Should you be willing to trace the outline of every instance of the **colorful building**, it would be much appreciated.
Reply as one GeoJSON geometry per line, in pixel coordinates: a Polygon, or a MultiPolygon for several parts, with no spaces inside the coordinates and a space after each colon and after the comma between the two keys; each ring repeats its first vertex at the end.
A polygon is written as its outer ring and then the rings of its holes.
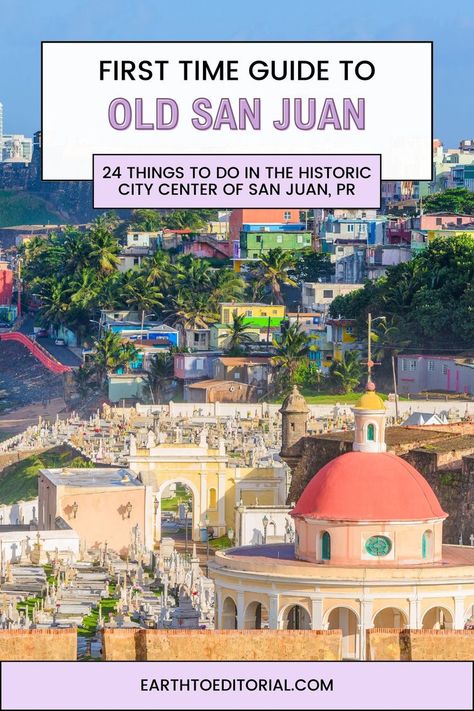
{"type": "Polygon", "coordinates": [[[8,262],[0,260],[0,306],[10,306],[11,304],[13,293],[13,272],[10,268],[8,262]]]}
{"type": "Polygon", "coordinates": [[[358,350],[360,346],[355,337],[355,321],[350,319],[329,319],[326,321],[327,331],[327,342],[332,344],[332,357],[330,357],[331,362],[335,360],[342,360],[346,351],[351,350],[358,350]]]}
{"type": "Polygon", "coordinates": [[[452,356],[425,355],[411,354],[402,354],[397,357],[397,364],[398,372],[397,377],[399,392],[403,394],[412,394],[426,392],[444,392],[461,393],[468,395],[474,395],[474,358],[460,358],[452,356]]]}

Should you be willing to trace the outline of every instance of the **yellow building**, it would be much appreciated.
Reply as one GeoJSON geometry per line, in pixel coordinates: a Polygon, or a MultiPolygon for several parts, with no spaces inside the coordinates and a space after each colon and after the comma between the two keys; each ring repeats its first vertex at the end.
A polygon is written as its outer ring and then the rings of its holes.
{"type": "Polygon", "coordinates": [[[156,542],[161,541],[161,500],[165,491],[171,484],[180,483],[186,485],[192,493],[192,539],[200,541],[200,530],[207,525],[213,527],[215,536],[221,536],[234,529],[235,515],[235,507],[240,503],[247,505],[257,504],[272,506],[285,504],[287,493],[286,467],[241,467],[229,466],[229,457],[226,452],[223,439],[217,449],[208,448],[205,433],[202,433],[199,445],[180,443],[169,444],[165,443],[145,449],[138,449],[130,455],[130,469],[138,474],[142,482],[152,489],[155,507],[154,536],[156,542]]]}
{"type": "MultiPolygon", "coordinates": [[[[355,446],[353,451],[335,458],[315,473],[291,513],[295,524],[294,543],[248,546],[218,552],[210,568],[216,587],[217,604],[216,625],[218,629],[250,629],[266,627],[273,629],[341,629],[343,634],[343,658],[365,659],[366,633],[370,628],[462,629],[474,611],[474,546],[442,545],[442,526],[446,516],[428,482],[406,461],[385,451],[385,407],[369,381],[368,390],[355,407],[355,446]]],[[[292,421],[294,412],[283,405],[282,416],[292,421]]],[[[289,396],[294,401],[298,394],[294,392],[289,396]]]]}
{"type": "Polygon", "coordinates": [[[220,304],[220,322],[223,324],[232,324],[233,316],[243,316],[247,319],[249,319],[257,325],[261,319],[264,327],[269,318],[282,320],[285,316],[285,305],[272,305],[260,303],[239,303],[227,302],[220,304]]]}
{"type": "MultiPolygon", "coordinates": [[[[332,344],[332,357],[331,361],[336,360],[342,360],[344,353],[348,350],[352,350],[356,348],[357,344],[355,336],[355,321],[350,319],[329,319],[326,321],[327,329],[327,342],[332,344]]],[[[328,366],[327,358],[323,365],[328,366]]]]}

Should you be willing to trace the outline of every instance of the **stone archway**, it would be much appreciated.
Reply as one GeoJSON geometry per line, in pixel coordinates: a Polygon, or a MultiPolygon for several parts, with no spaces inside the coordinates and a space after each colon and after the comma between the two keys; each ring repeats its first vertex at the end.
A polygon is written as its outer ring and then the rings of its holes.
{"type": "Polygon", "coordinates": [[[342,657],[346,659],[359,659],[360,652],[359,618],[355,611],[350,608],[344,607],[335,607],[327,614],[327,629],[332,630],[340,629],[342,632],[342,657]]]}
{"type": "Polygon", "coordinates": [[[237,629],[237,607],[235,602],[232,597],[228,596],[224,599],[222,610],[222,614],[221,629],[237,629]]]}
{"type": "Polygon", "coordinates": [[[269,616],[267,608],[263,604],[258,601],[254,601],[247,606],[245,610],[244,621],[244,629],[262,629],[269,628],[269,616]]]}
{"type": "Polygon", "coordinates": [[[422,629],[430,630],[449,629],[453,629],[453,614],[445,607],[439,606],[435,606],[425,612],[422,619],[422,629]]]}
{"type": "Polygon", "coordinates": [[[373,622],[373,628],[383,628],[400,629],[406,627],[408,623],[408,619],[407,615],[403,610],[393,607],[387,607],[378,611],[374,617],[373,622]]]}
{"type": "Polygon", "coordinates": [[[159,488],[154,492],[155,504],[154,538],[156,543],[161,541],[161,524],[162,496],[164,491],[172,484],[183,484],[191,490],[192,494],[192,513],[191,511],[192,522],[191,529],[192,533],[191,537],[193,541],[200,541],[200,529],[199,531],[201,512],[201,504],[199,490],[189,478],[177,476],[161,482],[159,488]]]}
{"type": "Polygon", "coordinates": [[[311,617],[306,608],[301,605],[288,605],[281,613],[281,625],[282,629],[293,630],[311,630],[311,617]]]}

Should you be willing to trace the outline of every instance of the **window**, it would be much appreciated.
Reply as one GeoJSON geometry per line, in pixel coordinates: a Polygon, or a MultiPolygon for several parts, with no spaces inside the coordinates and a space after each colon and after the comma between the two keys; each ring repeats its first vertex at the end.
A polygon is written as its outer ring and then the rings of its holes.
{"type": "Polygon", "coordinates": [[[194,369],[197,370],[202,370],[204,367],[204,359],[202,358],[197,358],[194,363],[194,369]]]}
{"type": "Polygon", "coordinates": [[[447,374],[449,369],[448,368],[447,364],[442,364],[442,374],[445,375],[447,374]]]}
{"type": "Polygon", "coordinates": [[[408,362],[408,367],[409,371],[415,371],[417,366],[417,361],[413,359],[410,359],[408,362]]]}
{"type": "Polygon", "coordinates": [[[354,224],[350,223],[351,224],[347,224],[347,231],[350,232],[354,232],[354,224]]]}
{"type": "Polygon", "coordinates": [[[291,211],[285,211],[284,214],[284,220],[290,220],[291,218],[291,211]]]}
{"type": "Polygon", "coordinates": [[[283,236],[281,235],[277,235],[276,239],[277,243],[280,243],[280,245],[283,241],[283,236]]]}
{"type": "Polygon", "coordinates": [[[462,225],[462,218],[456,218],[456,224],[458,225],[462,225]]]}
{"type": "Polygon", "coordinates": [[[252,317],[252,310],[247,310],[246,312],[246,316],[248,317],[252,317]]]}
{"type": "Polygon", "coordinates": [[[194,339],[194,343],[198,343],[200,340],[200,334],[196,333],[193,334],[194,339]]]}
{"type": "Polygon", "coordinates": [[[298,235],[297,238],[297,243],[300,244],[303,242],[303,237],[302,235],[298,235]]]}
{"type": "Polygon", "coordinates": [[[389,554],[392,548],[392,542],[388,537],[380,535],[381,536],[372,536],[366,541],[365,548],[368,554],[375,557],[383,557],[389,554]]]}
{"type": "Polygon", "coordinates": [[[436,225],[442,225],[442,218],[436,218],[436,225]]]}
{"type": "Polygon", "coordinates": [[[217,505],[217,493],[215,488],[210,488],[209,491],[209,508],[211,509],[215,509],[217,505]]]}
{"type": "Polygon", "coordinates": [[[323,290],[323,298],[328,299],[332,299],[333,297],[333,290],[323,290]]]}
{"type": "Polygon", "coordinates": [[[432,533],[429,529],[423,533],[422,538],[422,559],[428,559],[432,557],[432,533]]]}
{"type": "Polygon", "coordinates": [[[256,241],[257,243],[261,242],[261,235],[256,235],[256,241]]]}
{"type": "Polygon", "coordinates": [[[139,259],[140,258],[136,257],[134,258],[133,259],[133,264],[135,265],[139,265],[139,259]]]}
{"type": "Polygon", "coordinates": [[[370,423],[367,427],[367,440],[370,441],[375,441],[375,428],[374,424],[370,423]]]}
{"type": "Polygon", "coordinates": [[[435,364],[433,360],[428,360],[428,362],[427,366],[428,372],[434,372],[435,368],[435,364]]]}
{"type": "Polygon", "coordinates": [[[346,333],[350,335],[353,333],[353,327],[351,326],[347,326],[346,329],[346,333]]]}
{"type": "Polygon", "coordinates": [[[234,380],[240,380],[241,376],[240,371],[239,373],[238,371],[234,373],[234,380]]]}
{"type": "Polygon", "coordinates": [[[256,252],[254,252],[253,255],[254,258],[258,258],[258,253],[256,252]]]}
{"type": "Polygon", "coordinates": [[[402,371],[407,371],[408,367],[407,365],[407,361],[406,359],[402,359],[401,362],[401,367],[402,371]]]}
{"type": "Polygon", "coordinates": [[[322,560],[330,560],[331,554],[331,545],[330,534],[326,531],[322,533],[321,540],[321,556],[322,560]]]}

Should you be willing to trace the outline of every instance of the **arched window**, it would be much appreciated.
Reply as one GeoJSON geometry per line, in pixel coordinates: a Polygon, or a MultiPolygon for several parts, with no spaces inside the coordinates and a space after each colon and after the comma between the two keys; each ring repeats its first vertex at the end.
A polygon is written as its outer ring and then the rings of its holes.
{"type": "Polygon", "coordinates": [[[375,441],[375,428],[374,424],[370,423],[367,427],[367,440],[370,441],[375,441]]]}
{"type": "Polygon", "coordinates": [[[422,559],[428,559],[432,557],[432,533],[429,529],[423,533],[422,538],[422,559]]]}
{"type": "Polygon", "coordinates": [[[209,491],[209,508],[211,509],[215,509],[217,505],[217,493],[215,488],[210,488],[209,491]]]}
{"type": "Polygon", "coordinates": [[[330,560],[331,554],[331,544],[330,535],[326,530],[321,537],[321,556],[322,560],[330,560]]]}

